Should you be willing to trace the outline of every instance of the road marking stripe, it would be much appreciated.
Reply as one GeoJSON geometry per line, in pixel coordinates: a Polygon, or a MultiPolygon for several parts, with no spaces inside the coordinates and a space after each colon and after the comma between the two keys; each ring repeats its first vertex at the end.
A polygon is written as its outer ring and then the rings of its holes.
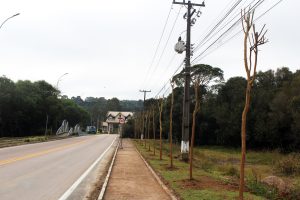
{"type": "Polygon", "coordinates": [[[109,146],[98,158],[84,173],[80,176],[66,192],[57,200],[66,200],[72,193],[82,181],[98,163],[104,156],[106,153],[111,147],[114,143],[117,138],[116,136],[115,139],[113,141],[109,146]]]}
{"type": "Polygon", "coordinates": [[[98,200],[103,200],[104,194],[106,190],[109,179],[111,174],[112,168],[114,164],[117,153],[119,148],[120,140],[119,141],[116,148],[113,158],[111,162],[111,164],[108,171],[106,178],[103,184],[102,188],[98,197],[98,200]]]}
{"type": "Polygon", "coordinates": [[[50,149],[45,150],[40,152],[28,154],[26,155],[17,157],[4,160],[0,160],[0,166],[8,164],[15,162],[32,158],[40,156],[54,152],[65,149],[69,147],[71,147],[85,142],[88,140],[85,140],[77,142],[70,144],[64,145],[56,148],[50,149]]]}

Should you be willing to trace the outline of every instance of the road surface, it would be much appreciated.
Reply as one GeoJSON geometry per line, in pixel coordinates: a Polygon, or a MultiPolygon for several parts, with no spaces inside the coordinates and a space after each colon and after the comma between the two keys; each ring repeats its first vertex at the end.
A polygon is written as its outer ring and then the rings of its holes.
{"type": "Polygon", "coordinates": [[[4,148],[0,149],[0,179],[1,183],[0,192],[0,199],[11,200],[19,199],[38,200],[50,199],[52,200],[61,198],[62,196],[86,171],[102,154],[113,142],[117,135],[92,135],[88,136],[76,137],[62,140],[33,144],[4,148]]]}

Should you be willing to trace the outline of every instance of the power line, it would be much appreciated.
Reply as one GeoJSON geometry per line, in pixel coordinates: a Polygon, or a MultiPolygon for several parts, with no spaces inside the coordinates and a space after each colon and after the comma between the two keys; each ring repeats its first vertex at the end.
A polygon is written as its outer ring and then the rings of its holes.
{"type": "MultiPolygon", "coordinates": [[[[155,98],[159,96],[159,95],[163,90],[169,82],[168,83],[169,79],[168,78],[168,80],[159,91],[155,96],[155,98]]],[[[172,78],[178,71],[183,65],[184,63],[184,61],[182,61],[176,70],[171,77],[172,78]]]]}
{"type": "Polygon", "coordinates": [[[209,32],[199,44],[195,47],[195,52],[199,46],[215,31],[220,25],[232,12],[241,2],[243,0],[237,0],[233,6],[229,9],[225,15],[225,16],[222,17],[221,20],[218,21],[218,22],[209,32]]]}
{"type": "MultiPolygon", "coordinates": [[[[204,55],[203,54],[205,53],[201,54],[204,56],[198,58],[197,61],[195,58],[195,62],[200,60],[204,58],[219,48],[234,38],[238,35],[244,30],[241,29],[231,37],[217,47],[215,49],[208,53],[204,55]]],[[[272,6],[263,13],[258,17],[255,19],[253,20],[256,21],[258,20],[265,15],[280,3],[284,0],[280,0],[272,6]]]]}
{"type": "MultiPolygon", "coordinates": [[[[157,44],[155,52],[151,61],[151,63],[148,68],[147,71],[146,75],[144,80],[146,80],[147,76],[149,73],[149,72],[153,65],[155,59],[158,52],[158,50],[162,40],[164,34],[168,23],[171,12],[173,8],[173,4],[172,3],[166,19],[165,23],[163,27],[163,30],[160,37],[158,44],[157,44]]],[[[142,86],[144,83],[143,81],[143,83],[142,86]]]]}
{"type": "MultiPolygon", "coordinates": [[[[201,58],[201,59],[205,57],[209,54],[213,52],[214,50],[213,51],[209,53],[204,56],[202,56],[207,51],[222,37],[226,34],[227,34],[230,29],[234,26],[236,26],[241,19],[239,18],[234,24],[221,35],[210,45],[195,58],[194,58],[192,62],[195,63],[195,61],[199,61],[201,56],[201,58]]],[[[254,20],[257,21],[259,19],[271,10],[276,6],[284,0],[280,0],[277,2],[263,13],[258,17],[254,20]]],[[[238,32],[231,37],[218,47],[217,46],[215,50],[217,49],[225,43],[226,43],[238,35],[242,30],[239,30],[238,32]]],[[[259,5],[258,3],[255,7],[250,8],[249,12],[257,8],[262,3],[261,1],[259,5]]]]}
{"type": "Polygon", "coordinates": [[[166,42],[163,48],[162,53],[161,53],[157,63],[154,69],[150,74],[149,80],[147,79],[144,81],[148,81],[146,80],[150,81],[152,80],[152,76],[156,71],[160,63],[165,52],[166,48],[168,44],[174,29],[177,22],[178,18],[179,17],[182,6],[181,6],[173,24],[171,30],[169,34],[166,42]]]}
{"type": "MultiPolygon", "coordinates": [[[[227,29],[215,40],[204,50],[195,58],[194,58],[192,62],[194,63],[196,59],[197,59],[201,56],[209,49],[214,45],[221,39],[226,36],[229,32],[230,31],[240,23],[241,21],[240,17],[227,29]]],[[[266,0],[259,0],[254,6],[250,8],[248,12],[250,12],[255,9],[265,1],[266,0]]],[[[208,40],[203,44],[206,44],[209,40],[208,40]]],[[[228,23],[227,24],[223,27],[226,27],[228,23]]],[[[217,32],[218,33],[220,30],[217,32]]],[[[210,40],[211,38],[212,38],[211,36],[210,40]]]]}
{"type": "MultiPolygon", "coordinates": [[[[222,18],[209,33],[205,36],[205,38],[201,40],[197,46],[195,47],[194,52],[194,53],[199,49],[202,44],[202,46],[204,45],[208,42],[217,34],[231,23],[234,19],[238,18],[239,21],[240,19],[240,11],[237,12],[231,20],[227,21],[225,25],[223,25],[217,32],[213,32],[223,23],[220,22],[224,22],[227,17],[232,13],[234,9],[232,9],[237,7],[237,5],[241,2],[236,2],[236,3],[226,14],[227,16],[222,18]]],[[[258,6],[266,0],[258,0],[253,7],[253,8],[258,6]]],[[[257,0],[253,0],[245,7],[250,7],[252,3],[256,1],[257,0]]]]}
{"type": "MultiPolygon", "coordinates": [[[[161,93],[168,83],[168,80],[156,95],[155,97],[156,97],[161,93]]],[[[182,62],[176,70],[174,74],[173,74],[171,78],[174,76],[183,64],[185,62],[182,62]]],[[[240,0],[238,0],[234,5],[236,6],[234,8],[242,1],[240,0]]],[[[227,14],[224,16],[228,16],[230,14],[228,11],[227,14]]],[[[230,11],[231,13],[233,9],[231,7],[230,11]]],[[[223,19],[223,22],[226,17],[221,18],[223,19]]],[[[222,21],[221,21],[217,24],[221,24],[222,21]]],[[[211,31],[209,32],[214,32],[212,31],[211,31]]],[[[213,30],[215,30],[214,28],[213,30]]]]}
{"type": "MultiPolygon", "coordinates": [[[[214,51],[218,48],[226,43],[238,35],[241,31],[241,30],[238,32],[234,34],[234,35],[224,42],[218,47],[209,53],[204,55],[204,53],[208,51],[219,39],[226,35],[229,31],[230,30],[237,25],[240,20],[240,18],[224,32],[211,44],[202,52],[194,59],[193,59],[192,63],[194,63],[196,61],[205,57],[214,51]],[[199,57],[203,55],[205,56],[201,57],[199,57]]],[[[281,2],[284,0],[280,0],[272,6],[262,14],[254,20],[258,20],[259,19],[271,10],[281,2]]],[[[262,4],[265,0],[260,0],[256,2],[255,5],[250,8],[250,11],[254,9],[255,9],[262,4]]],[[[165,91],[166,92],[162,93],[165,94],[168,89],[166,91],[165,90],[164,90],[167,85],[170,82],[166,82],[163,86],[155,96],[156,97],[164,91],[165,91]]],[[[183,61],[179,66],[174,73],[171,78],[175,75],[183,64],[183,61]]],[[[234,18],[229,21],[226,25],[222,27],[222,29],[231,22],[233,22],[231,21],[237,17],[235,16],[234,18]]],[[[247,5],[248,8],[255,0],[252,1],[252,2],[247,5]]]]}

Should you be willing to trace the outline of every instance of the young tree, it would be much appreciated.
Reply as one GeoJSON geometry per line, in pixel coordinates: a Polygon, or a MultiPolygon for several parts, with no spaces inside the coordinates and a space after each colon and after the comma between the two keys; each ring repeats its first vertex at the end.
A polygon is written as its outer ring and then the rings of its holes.
{"type": "Polygon", "coordinates": [[[241,17],[242,25],[244,33],[244,65],[247,76],[247,83],[245,95],[245,104],[244,109],[242,114],[241,135],[241,153],[240,174],[239,197],[240,200],[243,200],[244,182],[244,173],[246,154],[246,126],[247,114],[249,110],[250,104],[251,91],[254,81],[256,77],[256,72],[258,53],[258,46],[265,44],[268,40],[264,37],[267,31],[264,31],[265,25],[263,27],[260,32],[256,32],[254,22],[253,24],[254,11],[247,10],[249,11],[243,10],[241,12],[241,17]],[[254,53],[254,58],[252,57],[254,53]]]}
{"type": "Polygon", "coordinates": [[[159,116],[160,132],[160,160],[162,160],[162,119],[163,103],[163,97],[161,98],[159,98],[158,107],[159,107],[159,111],[160,115],[159,116]]]}
{"type": "Polygon", "coordinates": [[[196,117],[199,111],[200,111],[201,95],[200,87],[204,88],[208,87],[208,84],[213,81],[217,82],[218,81],[223,80],[223,71],[219,68],[215,68],[208,65],[201,64],[197,65],[196,65],[191,68],[191,79],[193,83],[195,95],[195,106],[193,111],[192,124],[192,132],[190,150],[189,160],[190,162],[189,170],[190,174],[190,180],[194,179],[193,178],[192,174],[193,164],[193,149],[195,137],[196,125],[196,117]]]}
{"type": "Polygon", "coordinates": [[[137,123],[138,130],[140,141],[139,139],[141,146],[143,143],[142,138],[143,128],[143,124],[144,126],[143,121],[143,113],[141,112],[140,111],[137,115],[136,119],[137,123]]]}
{"type": "Polygon", "coordinates": [[[172,134],[173,118],[173,112],[174,96],[174,83],[171,79],[170,83],[172,88],[171,99],[170,115],[170,121],[169,134],[170,150],[170,168],[173,168],[173,163],[172,148],[172,134]]]}
{"type": "Polygon", "coordinates": [[[147,111],[148,115],[147,113],[148,117],[148,125],[147,132],[148,146],[149,146],[148,150],[150,151],[151,150],[150,147],[150,127],[151,123],[150,125],[151,119],[151,110],[149,110],[147,111]]]}
{"type": "Polygon", "coordinates": [[[145,147],[144,145],[145,149],[147,146],[147,137],[148,125],[147,127],[148,121],[148,111],[145,111],[145,126],[144,131],[145,129],[144,134],[144,143],[145,147]]]}
{"type": "MultiPolygon", "coordinates": [[[[201,98],[202,94],[201,93],[200,88],[207,88],[211,82],[217,82],[223,80],[223,71],[219,68],[215,68],[209,65],[202,64],[198,64],[191,67],[190,71],[191,73],[191,80],[194,87],[195,95],[195,106],[193,111],[192,128],[192,132],[190,148],[189,155],[189,164],[190,180],[194,179],[193,178],[192,174],[193,164],[193,149],[195,136],[196,126],[196,117],[200,109],[201,98]]],[[[184,78],[185,70],[182,70],[180,73],[173,77],[174,82],[175,81],[176,85],[181,85],[184,78]]]]}
{"type": "Polygon", "coordinates": [[[156,139],[155,135],[156,137],[155,130],[155,107],[153,104],[152,109],[152,123],[153,137],[153,146],[154,154],[155,156],[156,144],[156,139]]]}

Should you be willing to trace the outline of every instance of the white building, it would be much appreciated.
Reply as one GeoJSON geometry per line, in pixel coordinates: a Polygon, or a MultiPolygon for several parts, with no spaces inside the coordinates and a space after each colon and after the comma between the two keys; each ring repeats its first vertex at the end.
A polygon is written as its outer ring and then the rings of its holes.
{"type": "Polygon", "coordinates": [[[106,116],[106,121],[102,123],[102,131],[104,132],[113,133],[115,128],[119,128],[119,125],[125,123],[127,123],[129,119],[131,119],[134,113],[133,112],[129,112],[113,111],[109,111],[106,116]]]}

